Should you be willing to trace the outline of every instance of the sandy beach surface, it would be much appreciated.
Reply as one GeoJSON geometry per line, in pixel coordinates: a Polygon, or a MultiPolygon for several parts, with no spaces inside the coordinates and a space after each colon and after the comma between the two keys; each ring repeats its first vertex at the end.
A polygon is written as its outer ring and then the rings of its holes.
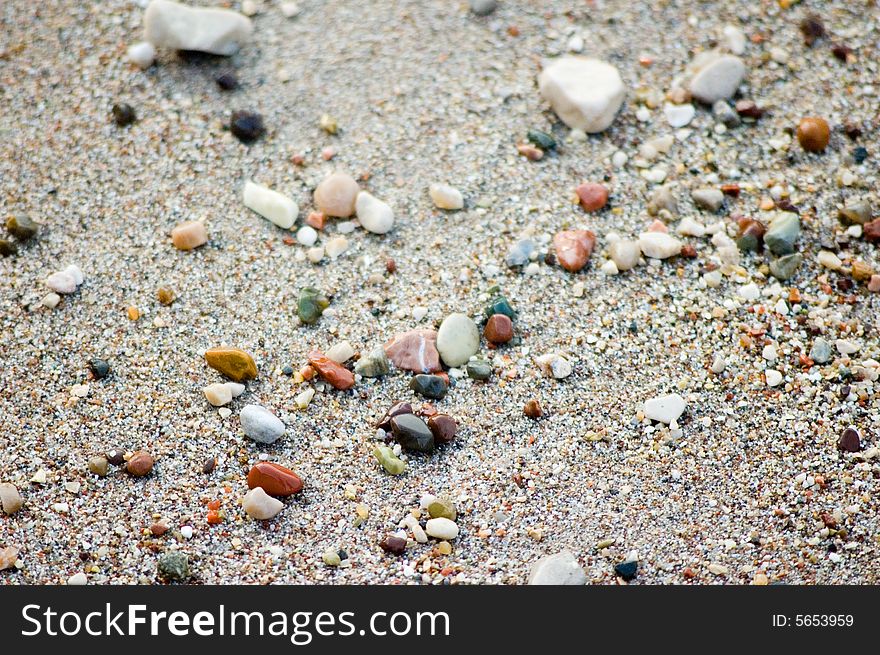
{"type": "Polygon", "coordinates": [[[253,4],[253,38],[232,57],[185,56],[160,48],[155,64],[143,71],[126,60],[126,48],[142,39],[144,4],[119,0],[97,2],[5,0],[0,12],[0,216],[25,213],[41,225],[37,235],[0,260],[0,480],[16,487],[24,506],[12,515],[0,514],[0,548],[19,549],[0,584],[62,584],[82,572],[90,584],[160,583],[156,562],[170,551],[188,555],[191,583],[525,584],[536,560],[567,549],[576,557],[590,584],[623,583],[616,564],[639,562],[632,584],[868,584],[880,582],[880,452],[878,300],[861,271],[879,266],[867,229],[841,223],[838,208],[868,202],[867,222],[876,215],[880,10],[875,2],[522,1],[501,0],[491,15],[476,17],[465,1],[413,0],[356,2],[304,0],[290,19],[270,0],[253,4]],[[360,379],[347,391],[297,377],[311,352],[348,340],[361,356],[411,328],[435,329],[453,311],[482,322],[496,285],[517,311],[514,342],[496,347],[480,341],[493,375],[480,382],[455,369],[445,399],[427,401],[410,390],[410,372],[360,379]],[[612,63],[628,91],[612,126],[600,134],[571,133],[537,91],[542,64],[574,51],[612,63]],[[663,107],[698,52],[732,47],[729,25],[741,32],[746,75],[731,103],[752,99],[764,114],[728,127],[703,103],[685,127],[671,127],[663,107]],[[313,264],[295,232],[314,207],[312,191],[332,171],[345,171],[394,210],[395,227],[382,236],[332,217],[317,238],[321,246],[345,232],[347,250],[313,264]],[[375,461],[376,421],[398,400],[433,405],[459,422],[456,439],[428,455],[405,453],[407,471],[389,476],[375,461]],[[770,251],[719,254],[724,234],[737,238],[737,215],[768,223],[780,209],[799,213],[802,263],[787,281],[770,274],[770,251]],[[416,510],[426,493],[454,501],[459,535],[447,544],[410,542],[402,556],[384,552],[378,544],[416,510]],[[294,470],[306,485],[272,521],[253,520],[241,508],[248,470],[263,458],[294,470]],[[614,235],[633,240],[657,219],[696,256],[651,260],[615,275],[603,270],[614,235]],[[205,364],[204,351],[223,344],[250,352],[260,372],[224,413],[207,403],[202,388],[225,378],[205,364]],[[242,187],[249,178],[287,195],[300,206],[297,227],[282,230],[242,205],[242,187]],[[551,239],[562,230],[586,228],[598,237],[588,265],[575,274],[559,266],[551,239]],[[287,434],[270,446],[244,436],[238,414],[246,404],[262,404],[284,422],[287,434]],[[150,452],[156,466],[141,479],[112,464],[105,478],[89,472],[88,461],[112,450],[150,452]],[[44,306],[47,276],[72,264],[81,268],[85,281],[54,308],[44,306]],[[671,426],[644,418],[644,401],[673,392],[685,399],[685,413],[671,426]],[[832,129],[824,152],[806,152],[794,134],[800,120],[822,116],[832,129]],[[188,220],[204,220],[209,243],[186,253],[171,246],[170,229],[188,220]],[[259,112],[267,134],[248,146],[229,133],[231,112],[259,112]],[[303,287],[317,287],[331,301],[315,325],[300,324],[296,301],[303,287]],[[611,194],[602,211],[585,212],[573,191],[582,182],[603,183],[611,194]],[[535,162],[517,152],[531,129],[551,134],[558,144],[535,162]],[[461,211],[438,210],[427,192],[433,183],[451,184],[465,197],[461,211]],[[542,374],[537,357],[561,354],[574,370],[562,380],[542,374]],[[529,265],[510,268],[504,258],[524,236],[537,245],[529,265]],[[697,206],[690,193],[703,187],[727,191],[717,212],[697,206]],[[137,121],[120,128],[110,114],[115,103],[132,105],[137,121]],[[676,202],[673,210],[649,207],[661,180],[676,202]],[[809,46],[800,25],[814,13],[825,29],[809,46]],[[686,217],[711,230],[703,237],[675,232],[686,217]],[[108,377],[94,380],[87,363],[98,357],[111,364],[108,377]],[[858,431],[858,449],[842,449],[838,441],[848,426],[858,431]],[[817,338],[832,346],[824,364],[810,358],[817,338]],[[214,79],[228,71],[241,87],[224,92],[214,79]],[[305,410],[294,399],[310,386],[318,392],[305,410]],[[343,550],[340,567],[324,564],[326,550],[343,550]],[[523,414],[532,398],[544,409],[537,420],[523,414]],[[177,295],[167,307],[156,299],[160,286],[177,295]],[[322,128],[322,115],[339,124],[335,135],[322,128]],[[651,140],[669,136],[665,153],[651,140]],[[220,520],[207,523],[211,502],[220,520]]]}

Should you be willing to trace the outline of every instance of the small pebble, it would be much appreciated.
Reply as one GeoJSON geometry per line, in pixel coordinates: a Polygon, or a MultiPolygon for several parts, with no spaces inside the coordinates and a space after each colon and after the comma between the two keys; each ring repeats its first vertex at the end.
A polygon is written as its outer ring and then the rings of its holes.
{"type": "Polygon", "coordinates": [[[449,185],[440,183],[436,183],[429,186],[429,194],[435,207],[446,210],[459,210],[463,208],[464,204],[461,192],[449,185]]]}
{"type": "Polygon", "coordinates": [[[208,239],[207,232],[204,223],[200,221],[189,221],[177,225],[171,232],[171,236],[174,247],[180,250],[187,251],[197,248],[207,243],[208,239]]]}
{"type": "Polygon", "coordinates": [[[281,420],[264,407],[257,405],[251,404],[245,406],[240,413],[240,422],[245,435],[258,443],[271,444],[278,440],[285,432],[286,428],[281,420]]]}
{"type": "Polygon", "coordinates": [[[229,126],[233,135],[243,143],[248,144],[253,143],[265,134],[265,128],[261,114],[243,110],[239,110],[232,113],[229,126]]]}
{"type": "Polygon", "coordinates": [[[796,133],[798,141],[803,149],[809,152],[819,152],[824,151],[829,142],[830,136],[830,129],[828,124],[823,118],[817,117],[806,117],[800,121],[797,127],[796,133]]]}
{"type": "Polygon", "coordinates": [[[152,470],[154,465],[154,461],[151,455],[145,451],[139,450],[133,453],[126,463],[126,469],[128,473],[136,477],[143,477],[149,474],[152,470]]]}
{"type": "Polygon", "coordinates": [[[256,487],[249,490],[242,502],[242,506],[247,515],[253,519],[262,520],[268,520],[274,517],[283,510],[284,504],[279,500],[268,495],[262,487],[256,487]]]}
{"type": "Polygon", "coordinates": [[[118,103],[113,105],[111,111],[114,122],[117,126],[124,127],[132,124],[137,120],[135,110],[129,105],[125,103],[118,103]]]}

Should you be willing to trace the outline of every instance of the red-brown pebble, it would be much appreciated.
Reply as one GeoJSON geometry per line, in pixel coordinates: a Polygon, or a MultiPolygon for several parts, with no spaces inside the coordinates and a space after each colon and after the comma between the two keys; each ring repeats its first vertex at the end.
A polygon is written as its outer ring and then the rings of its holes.
{"type": "Polygon", "coordinates": [[[799,142],[803,149],[809,152],[819,152],[824,151],[829,142],[830,136],[830,129],[828,124],[823,118],[817,117],[805,117],[798,125],[796,134],[799,142]]]}
{"type": "Polygon", "coordinates": [[[554,238],[553,242],[557,258],[561,266],[570,272],[578,272],[585,266],[591,254],[595,244],[596,238],[594,233],[588,230],[568,230],[557,233],[554,238]]]}
{"type": "Polygon", "coordinates": [[[144,451],[135,451],[129,459],[126,465],[126,469],[128,473],[136,477],[142,477],[147,475],[153,470],[154,461],[151,455],[144,451]]]}
{"type": "Polygon", "coordinates": [[[861,449],[861,444],[859,432],[854,428],[848,426],[842,433],[838,443],[839,450],[840,449],[847,452],[859,452],[861,449]]]}
{"type": "Polygon", "coordinates": [[[539,418],[543,415],[543,411],[539,402],[537,399],[531,399],[527,401],[524,407],[524,415],[529,418],[535,419],[539,418]]]}
{"type": "Polygon", "coordinates": [[[585,211],[590,212],[600,211],[606,204],[608,199],[609,193],[607,189],[604,185],[596,183],[583,183],[576,188],[576,192],[580,204],[585,211]]]}
{"type": "Polygon", "coordinates": [[[318,351],[313,351],[308,354],[308,362],[318,373],[322,379],[329,383],[335,388],[341,390],[346,390],[351,388],[355,382],[353,373],[339,364],[333,361],[318,351]]]}
{"type": "Polygon", "coordinates": [[[484,328],[484,337],[493,344],[500,344],[509,342],[514,337],[512,320],[507,316],[503,314],[493,314],[488,320],[484,328]]]}
{"type": "Polygon", "coordinates": [[[406,548],[406,539],[392,535],[388,535],[379,544],[384,551],[397,555],[403,554],[406,548]]]}
{"type": "Polygon", "coordinates": [[[870,242],[876,242],[880,241],[880,217],[863,225],[863,235],[866,240],[870,242]]]}
{"type": "Polygon", "coordinates": [[[450,443],[454,438],[457,431],[457,422],[451,416],[444,414],[435,414],[428,419],[427,424],[433,436],[436,443],[450,443]]]}
{"type": "Polygon", "coordinates": [[[303,483],[300,477],[291,470],[283,466],[270,462],[259,462],[250,469],[247,478],[248,488],[262,487],[267,494],[274,496],[289,496],[300,492],[303,488],[303,483]]]}

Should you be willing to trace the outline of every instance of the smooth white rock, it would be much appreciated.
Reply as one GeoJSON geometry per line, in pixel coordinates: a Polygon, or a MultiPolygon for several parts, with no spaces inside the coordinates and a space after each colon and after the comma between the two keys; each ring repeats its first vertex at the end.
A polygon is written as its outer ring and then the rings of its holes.
{"type": "Polygon", "coordinates": [[[735,55],[742,55],[746,47],[746,36],[740,28],[732,25],[727,25],[722,29],[723,42],[729,51],[735,55]]]}
{"type": "Polygon", "coordinates": [[[290,198],[267,187],[248,180],[245,184],[243,192],[243,201],[246,206],[281,228],[288,229],[292,227],[298,215],[299,211],[297,204],[290,198]]]}
{"type": "Polygon", "coordinates": [[[754,282],[741,286],[738,292],[743,299],[751,301],[756,300],[760,297],[760,290],[754,282]]]}
{"type": "Polygon", "coordinates": [[[587,581],[587,576],[575,557],[571,552],[567,551],[546,556],[538,560],[532,565],[528,581],[528,585],[585,585],[587,581]]]}
{"type": "Polygon", "coordinates": [[[707,104],[711,104],[722,99],[727,99],[733,96],[745,76],[746,69],[743,60],[733,55],[720,55],[715,52],[714,56],[703,57],[694,76],[690,79],[689,88],[695,98],[707,104]]]}
{"type": "Polygon", "coordinates": [[[292,18],[298,15],[301,10],[299,6],[296,2],[285,2],[281,3],[280,8],[282,15],[287,18],[292,18]]]}
{"type": "Polygon", "coordinates": [[[614,242],[608,247],[608,253],[610,258],[614,263],[619,271],[624,271],[629,270],[637,266],[641,256],[641,249],[638,242],[631,240],[625,240],[621,239],[614,242]]]}
{"type": "Polygon", "coordinates": [[[727,364],[724,358],[720,355],[716,355],[710,369],[713,373],[718,374],[722,373],[726,368],[727,364]]]}
{"type": "Polygon", "coordinates": [[[704,236],[706,232],[705,226],[688,216],[686,216],[681,220],[676,229],[676,233],[680,235],[700,237],[704,236]]]}
{"type": "Polygon", "coordinates": [[[155,46],[175,50],[190,50],[228,56],[235,54],[239,49],[251,36],[252,26],[250,19],[236,12],[224,9],[208,8],[193,8],[168,0],[152,0],[144,15],[144,39],[155,46]]]}
{"type": "Polygon", "coordinates": [[[349,341],[342,341],[336,343],[325,352],[326,356],[333,361],[341,364],[345,363],[355,355],[355,350],[349,341]]]}
{"type": "Polygon", "coordinates": [[[70,577],[67,581],[67,586],[84,586],[88,584],[88,580],[86,574],[82,572],[79,572],[70,577]]]}
{"type": "Polygon", "coordinates": [[[428,535],[437,539],[446,540],[453,540],[458,536],[459,528],[455,522],[445,517],[429,519],[426,523],[425,531],[428,535]]]}
{"type": "Polygon", "coordinates": [[[765,376],[767,385],[771,387],[775,387],[782,383],[783,377],[782,373],[776,370],[772,369],[765,370],[765,376]]]}
{"type": "Polygon", "coordinates": [[[272,518],[282,511],[284,504],[279,500],[268,495],[262,487],[255,487],[246,494],[242,502],[242,506],[246,513],[252,518],[260,520],[267,520],[272,518]]]}
{"type": "Polygon", "coordinates": [[[50,275],[45,281],[47,286],[55,292],[61,294],[69,294],[75,292],[78,286],[85,280],[82,272],[76,265],[71,265],[66,268],[50,275]]]}
{"type": "Polygon", "coordinates": [[[661,422],[668,425],[679,418],[686,408],[686,402],[679,394],[675,393],[663,396],[655,397],[645,401],[643,410],[645,415],[652,420],[661,422]]]}
{"type": "Polygon", "coordinates": [[[451,367],[463,365],[478,351],[480,342],[479,329],[472,319],[463,313],[452,313],[445,318],[438,329],[436,344],[437,349],[444,363],[451,367]]]}
{"type": "Polygon", "coordinates": [[[228,404],[233,399],[232,390],[223,383],[213,383],[203,388],[203,392],[206,398],[211,405],[218,407],[228,404]]]}
{"type": "Polygon", "coordinates": [[[681,242],[667,233],[659,232],[646,232],[639,235],[638,243],[643,254],[647,257],[655,259],[665,259],[671,257],[680,253],[682,246],[681,242]]]}
{"type": "Polygon", "coordinates": [[[358,192],[355,209],[357,217],[362,226],[368,231],[377,234],[384,234],[390,231],[394,224],[394,215],[393,211],[389,205],[365,191],[358,192]]]}
{"type": "Polygon", "coordinates": [[[244,407],[240,414],[242,428],[246,436],[260,443],[272,444],[285,433],[285,427],[283,422],[262,406],[252,404],[244,407]]]}
{"type": "Polygon", "coordinates": [[[618,267],[612,259],[607,260],[601,265],[600,270],[603,274],[610,276],[618,275],[619,271],[618,267]]]}
{"type": "Polygon", "coordinates": [[[692,104],[687,104],[677,105],[669,103],[664,105],[664,114],[671,127],[680,128],[689,124],[695,116],[696,110],[692,104]]]}
{"type": "Polygon", "coordinates": [[[540,74],[538,80],[540,93],[548,101],[555,112],[569,127],[580,129],[589,133],[601,132],[610,126],[624,99],[625,88],[617,69],[610,64],[593,58],[573,56],[564,56],[548,64],[540,74]]]}
{"type": "Polygon", "coordinates": [[[127,50],[127,60],[142,69],[147,69],[152,65],[156,57],[156,50],[152,43],[145,41],[130,45],[127,50]]]}
{"type": "Polygon", "coordinates": [[[438,183],[429,185],[429,194],[435,206],[441,209],[450,210],[460,210],[464,206],[462,194],[459,190],[447,184],[438,183]]]}
{"type": "Polygon", "coordinates": [[[318,236],[317,231],[312,227],[308,225],[304,225],[296,232],[296,238],[299,243],[305,246],[310,247],[316,243],[318,236]]]}

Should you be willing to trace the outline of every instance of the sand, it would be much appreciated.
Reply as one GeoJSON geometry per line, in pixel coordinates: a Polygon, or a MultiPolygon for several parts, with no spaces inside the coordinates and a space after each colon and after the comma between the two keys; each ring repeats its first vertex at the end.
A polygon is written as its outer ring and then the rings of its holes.
{"type": "MultiPolygon", "coordinates": [[[[83,571],[91,584],[155,583],[157,557],[176,548],[190,555],[194,583],[526,583],[531,562],[567,547],[579,558],[591,583],[616,583],[613,566],[632,555],[640,561],[635,583],[750,583],[757,577],[787,583],[878,583],[880,461],[838,452],[837,437],[850,424],[862,430],[863,454],[879,444],[876,390],[872,380],[842,380],[838,366],[877,372],[862,362],[880,357],[877,337],[878,299],[861,285],[845,292],[815,258],[823,243],[876,266],[876,247],[856,238],[840,246],[836,206],[860,195],[876,200],[877,7],[874,2],[803,2],[783,11],[775,2],[536,2],[503,0],[494,15],[477,19],[464,3],[441,0],[355,3],[302,0],[299,16],[285,20],[276,3],[262,2],[255,20],[255,40],[234,57],[185,61],[167,51],[145,72],[125,62],[126,47],[141,39],[142,8],[135,3],[7,0],[0,9],[0,214],[28,211],[44,228],[16,257],[0,258],[0,480],[15,483],[25,500],[24,510],[0,520],[0,546],[19,546],[20,569],[0,572],[0,584],[58,584],[83,571]],[[697,51],[712,48],[725,24],[740,24],[748,38],[746,93],[769,112],[759,122],[717,133],[710,110],[700,106],[686,136],[656,161],[668,168],[680,211],[710,225],[737,212],[760,217],[759,200],[778,182],[802,210],[804,266],[778,290],[761,272],[767,256],[744,255],[739,282],[725,276],[719,289],[700,288],[700,277],[715,251],[708,238],[686,238],[698,255],[607,277],[598,271],[609,230],[631,238],[645,228],[651,185],[633,164],[642,141],[673,132],[658,106],[647,123],[637,120],[636,86],[666,93],[697,51]],[[514,327],[521,343],[488,351],[496,371],[488,384],[461,378],[437,407],[460,420],[457,441],[428,457],[412,456],[404,476],[389,477],[372,458],[374,422],[395,399],[414,399],[406,373],[358,382],[352,392],[322,390],[304,412],[292,400],[303,389],[280,371],[305,365],[307,353],[347,338],[361,353],[410,328],[435,327],[452,311],[478,316],[496,283],[520,312],[514,327]],[[307,215],[314,186],[332,170],[346,170],[396,211],[395,229],[382,237],[355,229],[346,254],[314,266],[279,228],[242,206],[241,191],[248,178],[291,196],[307,215]],[[535,86],[541,58],[561,54],[575,32],[584,36],[584,52],[614,63],[631,92],[610,130],[577,143],[542,102],[535,86]],[[460,533],[449,556],[413,543],[402,557],[385,555],[377,545],[428,492],[456,500],[460,533]],[[600,237],[591,265],[575,275],[539,259],[536,276],[505,268],[503,256],[526,228],[546,245],[557,230],[589,227],[600,237]],[[262,456],[296,470],[307,486],[272,522],[251,521],[240,507],[247,471],[262,456]],[[224,343],[252,353],[261,372],[224,420],[202,395],[202,386],[223,380],[200,357],[204,350],[224,343]],[[87,459],[111,448],[148,450],[157,460],[151,476],[136,480],[115,467],[105,479],[87,472],[87,459]],[[249,402],[265,405],[288,425],[288,435],[268,448],[245,439],[236,416],[249,402]],[[688,402],[679,438],[636,417],[646,398],[678,391],[688,402]],[[833,127],[831,144],[823,154],[806,154],[794,143],[774,149],[805,115],[823,115],[833,127]],[[54,310],[39,306],[45,276],[72,263],[82,268],[86,282],[54,310]],[[830,37],[806,48],[797,24],[811,10],[820,13],[829,32],[855,49],[858,62],[844,65],[830,54],[830,37]],[[798,364],[818,326],[825,338],[858,341],[859,352],[807,370],[798,364]],[[734,182],[744,188],[715,218],[694,207],[688,190],[734,182]],[[248,148],[224,129],[232,110],[261,112],[268,135],[248,148]],[[332,296],[331,310],[314,326],[298,325],[296,294],[309,284],[332,296]],[[578,183],[604,180],[611,190],[610,209],[587,215],[571,199],[578,183]],[[530,128],[555,133],[560,151],[532,163],[515,150],[530,128]],[[209,244],[185,254],[170,246],[171,227],[204,218],[209,244]],[[550,351],[567,353],[575,372],[563,381],[540,377],[534,358],[550,351]],[[447,213],[432,206],[428,185],[450,183],[465,196],[465,210],[447,213]],[[783,385],[766,387],[764,341],[778,342],[783,385]],[[132,104],[139,122],[120,129],[109,118],[114,101],[132,104]],[[738,283],[751,279],[770,295],[752,303],[737,299],[738,283]],[[348,552],[348,567],[328,569],[320,557],[329,546],[348,552]],[[87,361],[96,356],[111,362],[111,377],[89,381],[87,361]],[[234,69],[242,89],[222,93],[213,77],[234,69]],[[802,298],[786,316],[772,311],[794,286],[802,298]],[[210,500],[220,500],[226,520],[213,527],[205,519],[210,500]],[[537,397],[546,415],[537,421],[522,416],[524,404],[537,397]],[[863,124],[864,134],[852,143],[839,127],[848,119],[863,124]],[[169,308],[155,300],[158,287],[170,286],[179,296],[169,308]],[[318,124],[324,113],[338,120],[339,134],[329,136],[318,124]],[[162,538],[143,534],[159,518],[172,526],[162,538]],[[850,160],[854,146],[865,145],[871,155],[861,167],[850,160]],[[739,340],[751,327],[766,330],[746,349],[739,340]],[[719,352],[729,363],[721,376],[707,370],[719,352]],[[768,58],[773,47],[790,53],[787,65],[768,58]],[[618,149],[630,157],[622,169],[610,163],[618,149]],[[846,188],[835,181],[845,169],[857,180],[846,188]],[[70,388],[88,382],[88,396],[74,399],[70,388]],[[369,517],[356,527],[358,503],[369,507],[369,517]],[[219,459],[212,475],[201,472],[208,456],[219,459]],[[419,323],[411,317],[414,306],[428,309],[419,323]],[[131,304],[142,312],[137,322],[126,317],[131,304]],[[828,531],[823,513],[846,533],[828,531]],[[46,484],[29,482],[42,469],[46,484]]],[[[337,234],[335,218],[318,241],[337,234]]]]}

